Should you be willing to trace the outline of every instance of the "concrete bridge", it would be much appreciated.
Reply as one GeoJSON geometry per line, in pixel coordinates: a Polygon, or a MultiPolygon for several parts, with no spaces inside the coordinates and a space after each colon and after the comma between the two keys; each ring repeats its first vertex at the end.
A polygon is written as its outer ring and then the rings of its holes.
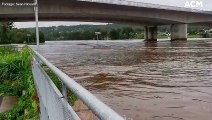
{"type": "MultiPolygon", "coordinates": [[[[176,40],[178,39],[183,40],[187,39],[187,24],[195,24],[212,26],[212,12],[206,11],[194,10],[185,8],[173,7],[161,5],[157,5],[145,3],[129,2],[122,0],[83,0],[79,1],[75,0],[38,0],[39,10],[39,20],[42,21],[84,21],[116,23],[128,24],[139,25],[145,26],[145,40],[157,40],[157,26],[162,25],[171,25],[171,39],[176,40]]],[[[6,6],[5,7],[6,3],[17,3],[15,2],[24,3],[33,3],[33,0],[0,0],[0,21],[34,21],[34,7],[12,6],[13,7],[6,6]]]]}

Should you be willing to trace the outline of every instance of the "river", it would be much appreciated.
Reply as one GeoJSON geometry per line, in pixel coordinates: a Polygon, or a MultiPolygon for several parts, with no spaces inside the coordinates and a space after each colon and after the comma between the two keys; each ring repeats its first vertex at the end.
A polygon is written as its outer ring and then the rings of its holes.
{"type": "Polygon", "coordinates": [[[46,58],[95,95],[101,100],[128,120],[212,120],[212,40],[201,40],[181,41],[169,42],[171,41],[149,42],[145,42],[137,40],[122,41],[117,41],[58,41],[46,42],[46,44],[41,46],[41,52],[46,58]]]}

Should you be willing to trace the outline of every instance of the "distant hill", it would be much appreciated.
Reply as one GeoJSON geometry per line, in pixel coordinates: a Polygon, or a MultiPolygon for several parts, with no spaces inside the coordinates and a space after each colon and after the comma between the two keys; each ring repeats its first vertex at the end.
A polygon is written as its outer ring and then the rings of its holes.
{"type": "MultiPolygon", "coordinates": [[[[144,31],[143,26],[135,26],[116,24],[108,24],[106,25],[85,25],[65,26],[60,26],[44,27],[40,27],[39,30],[45,35],[45,39],[48,40],[86,40],[95,39],[95,32],[101,32],[102,34],[100,37],[100,39],[112,38],[117,39],[126,39],[137,38],[135,39],[143,38],[143,35],[142,35],[144,31]]],[[[189,25],[188,28],[188,33],[191,34],[196,34],[201,30],[206,30],[210,29],[209,27],[197,26],[189,25]]],[[[159,26],[158,28],[158,32],[161,33],[165,33],[170,32],[170,26],[159,26]]],[[[23,28],[23,29],[31,32],[32,33],[36,32],[35,31],[35,28],[23,28]]]]}
{"type": "MultiPolygon", "coordinates": [[[[61,32],[66,32],[64,31],[68,32],[66,31],[70,32],[85,31],[93,31],[103,29],[116,29],[126,27],[132,27],[127,25],[113,24],[108,24],[106,25],[83,25],[67,26],[59,26],[55,27],[57,26],[45,27],[40,27],[39,30],[45,33],[54,32],[58,31],[61,32]]],[[[35,28],[23,28],[31,32],[34,32],[35,30],[35,28]]]]}
{"type": "MultiPolygon", "coordinates": [[[[66,26],[60,26],[44,27],[40,27],[39,30],[43,33],[44,33],[46,41],[47,40],[72,40],[91,39],[95,39],[95,34],[93,34],[97,31],[105,32],[109,32],[113,29],[131,28],[138,29],[142,30],[143,32],[143,28],[142,26],[140,27],[135,26],[133,27],[128,25],[112,24],[108,24],[106,25],[84,25],[66,26]]],[[[23,29],[31,32],[32,33],[36,32],[35,31],[35,28],[23,28],[23,29]]],[[[105,36],[101,36],[103,40],[103,37],[106,37],[106,34],[105,36]]]]}

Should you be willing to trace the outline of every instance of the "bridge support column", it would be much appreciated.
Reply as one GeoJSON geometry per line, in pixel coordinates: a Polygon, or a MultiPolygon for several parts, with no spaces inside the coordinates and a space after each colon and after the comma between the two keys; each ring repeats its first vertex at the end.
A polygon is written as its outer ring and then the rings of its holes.
{"type": "Polygon", "coordinates": [[[157,41],[157,26],[145,26],[145,30],[144,39],[147,41],[157,41]]]}
{"type": "Polygon", "coordinates": [[[174,24],[172,25],[171,26],[171,40],[187,40],[187,24],[174,24]]]}

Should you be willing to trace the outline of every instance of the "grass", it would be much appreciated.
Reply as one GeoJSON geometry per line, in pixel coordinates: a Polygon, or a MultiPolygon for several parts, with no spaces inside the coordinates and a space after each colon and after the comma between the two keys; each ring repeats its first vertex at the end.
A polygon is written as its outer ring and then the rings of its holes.
{"type": "Polygon", "coordinates": [[[202,35],[188,35],[188,38],[202,38],[202,35]]]}
{"type": "Polygon", "coordinates": [[[0,78],[4,80],[17,80],[24,79],[24,76],[27,74],[29,74],[29,71],[26,69],[30,68],[29,59],[29,55],[31,55],[27,52],[19,52],[15,53],[5,54],[0,57],[0,78]]]}
{"type": "Polygon", "coordinates": [[[18,97],[18,101],[12,110],[9,111],[4,113],[0,113],[0,120],[15,120],[34,119],[38,119],[38,101],[36,101],[36,92],[33,81],[30,62],[32,57],[28,48],[24,48],[21,52],[14,51],[13,49],[9,48],[0,48],[0,95],[3,96],[16,96],[18,97]]]}
{"type": "Polygon", "coordinates": [[[15,50],[8,47],[0,47],[0,56],[7,55],[15,52],[17,51],[13,51],[15,50]]]}
{"type": "MultiPolygon", "coordinates": [[[[40,118],[38,118],[39,110],[39,102],[33,80],[31,68],[31,61],[32,57],[30,49],[26,48],[25,47],[22,51],[18,52],[10,48],[0,48],[0,96],[16,96],[18,97],[18,101],[12,110],[9,111],[4,113],[0,113],[0,120],[23,120],[27,119],[36,120],[40,118]]],[[[62,90],[62,85],[60,81],[56,75],[50,70],[47,67],[43,66],[44,69],[53,81],[60,91],[62,90]]],[[[78,99],[72,92],[68,91],[68,101],[72,106],[77,99],[78,99]]]]}
{"type": "Polygon", "coordinates": [[[158,39],[168,39],[168,36],[163,36],[165,35],[162,36],[158,36],[158,39]]]}
{"type": "MultiPolygon", "coordinates": [[[[203,38],[202,35],[188,35],[188,38],[203,38]]],[[[159,36],[158,39],[168,39],[168,37],[163,35],[164,36],[159,36]]]]}
{"type": "MultiPolygon", "coordinates": [[[[53,82],[60,91],[62,94],[62,83],[58,77],[49,69],[45,66],[43,66],[44,71],[45,71],[52,80],[53,82]]],[[[68,101],[71,105],[74,105],[75,101],[79,100],[78,99],[76,95],[72,92],[71,91],[67,91],[67,95],[68,101]]]]}

